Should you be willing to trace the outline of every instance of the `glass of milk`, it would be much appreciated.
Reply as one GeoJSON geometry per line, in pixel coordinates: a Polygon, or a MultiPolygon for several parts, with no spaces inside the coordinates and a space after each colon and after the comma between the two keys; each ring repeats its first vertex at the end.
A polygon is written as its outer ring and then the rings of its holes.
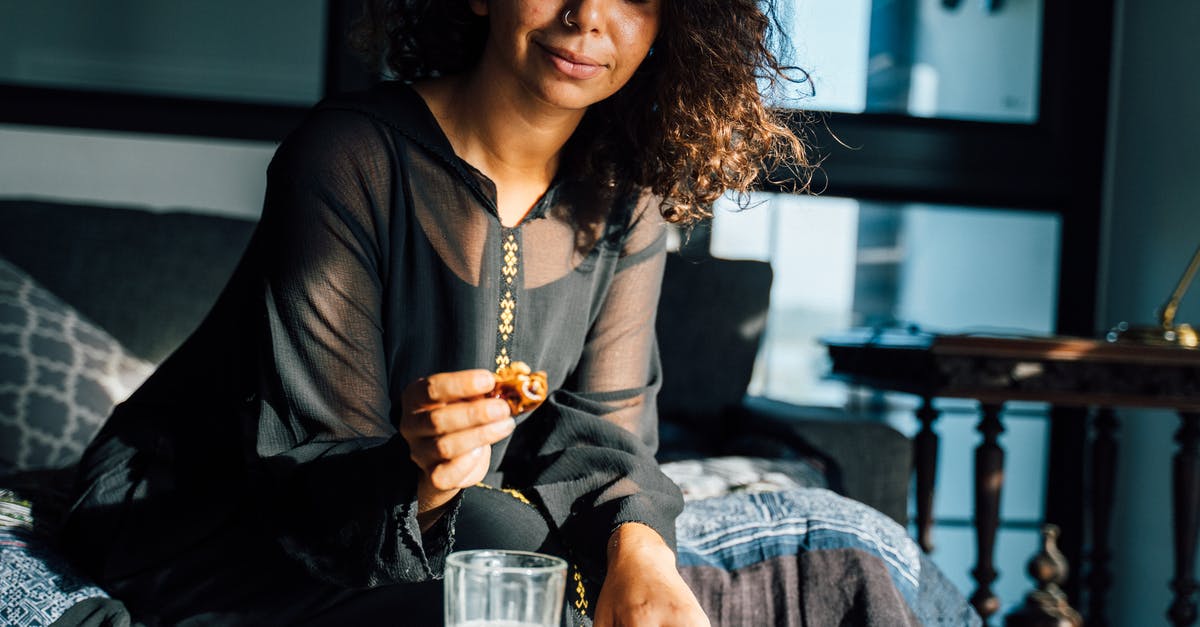
{"type": "Polygon", "coordinates": [[[562,626],[567,563],[558,557],[533,552],[500,550],[474,550],[450,553],[446,560],[444,588],[445,627],[558,627],[562,626]]]}

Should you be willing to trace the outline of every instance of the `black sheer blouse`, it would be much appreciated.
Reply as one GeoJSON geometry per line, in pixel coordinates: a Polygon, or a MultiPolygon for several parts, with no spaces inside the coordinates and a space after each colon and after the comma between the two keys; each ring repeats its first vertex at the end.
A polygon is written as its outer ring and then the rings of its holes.
{"type": "Polygon", "coordinates": [[[457,156],[424,102],[410,87],[385,83],[367,95],[322,103],[280,147],[270,167],[263,217],[237,272],[200,328],[111,419],[85,457],[74,518],[102,510],[123,509],[122,541],[107,547],[114,577],[170,557],[171,550],[229,525],[278,538],[284,550],[317,576],[346,585],[367,586],[440,577],[443,558],[451,548],[457,500],[438,523],[422,535],[415,517],[416,468],[397,429],[400,393],[411,380],[437,372],[495,367],[518,359],[548,373],[552,394],[543,406],[519,420],[513,436],[494,447],[487,484],[522,488],[556,526],[585,568],[602,573],[606,538],[620,522],[644,521],[674,546],[674,520],[683,504],[678,490],[657,468],[655,395],[661,378],[653,328],[664,261],[665,230],[655,202],[647,197],[560,176],[520,226],[506,229],[497,218],[493,183],[457,156]]]}

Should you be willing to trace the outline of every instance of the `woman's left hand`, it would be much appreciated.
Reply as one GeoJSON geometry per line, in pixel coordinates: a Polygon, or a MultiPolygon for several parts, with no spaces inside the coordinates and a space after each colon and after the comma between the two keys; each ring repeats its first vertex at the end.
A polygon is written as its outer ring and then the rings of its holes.
{"type": "Polygon", "coordinates": [[[608,554],[608,572],[596,603],[594,627],[708,627],[710,623],[699,603],[676,569],[674,554],[657,533],[647,526],[637,523],[627,523],[619,527],[610,538],[608,554]]]}

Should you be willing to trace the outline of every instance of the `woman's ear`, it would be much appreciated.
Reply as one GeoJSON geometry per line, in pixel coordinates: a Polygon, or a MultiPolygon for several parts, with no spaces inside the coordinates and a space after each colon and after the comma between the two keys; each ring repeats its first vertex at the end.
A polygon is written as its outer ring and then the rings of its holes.
{"type": "Polygon", "coordinates": [[[488,0],[468,0],[468,3],[472,12],[481,17],[488,15],[488,0]]]}

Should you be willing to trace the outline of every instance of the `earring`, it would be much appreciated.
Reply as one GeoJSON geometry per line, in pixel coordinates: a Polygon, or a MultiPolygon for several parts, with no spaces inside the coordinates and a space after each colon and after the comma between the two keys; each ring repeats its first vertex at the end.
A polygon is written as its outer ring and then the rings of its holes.
{"type": "Polygon", "coordinates": [[[570,29],[575,29],[579,23],[571,21],[570,16],[573,11],[569,8],[564,11],[561,17],[561,20],[564,26],[570,29]]]}

